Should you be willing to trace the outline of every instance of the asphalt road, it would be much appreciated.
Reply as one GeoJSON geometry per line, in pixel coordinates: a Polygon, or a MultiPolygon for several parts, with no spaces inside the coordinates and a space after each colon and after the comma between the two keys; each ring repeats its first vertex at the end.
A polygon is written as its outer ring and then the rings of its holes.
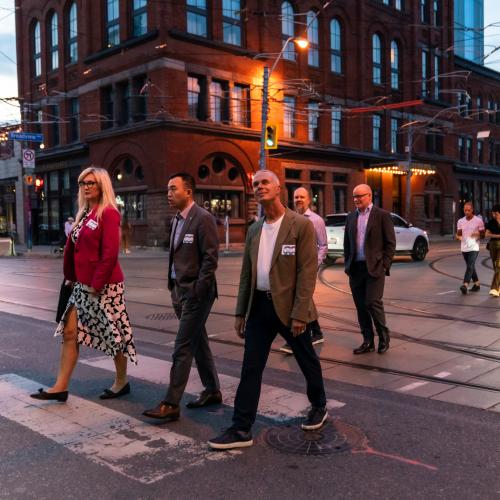
{"type": "MultiPolygon", "coordinates": [[[[60,261],[49,259],[0,259],[0,386],[0,498],[16,499],[209,498],[239,499],[272,498],[489,499],[500,498],[500,413],[451,402],[397,388],[411,380],[401,376],[376,387],[367,380],[385,375],[351,368],[349,379],[324,363],[330,419],[322,433],[308,436],[298,429],[301,414],[306,410],[303,379],[290,359],[273,353],[264,377],[264,386],[258,420],[254,430],[255,446],[240,452],[210,452],[205,441],[230,424],[234,390],[240,372],[241,346],[225,341],[223,324],[230,330],[231,312],[238,259],[222,262],[219,277],[224,298],[218,303],[208,332],[222,332],[213,342],[226,404],[207,410],[183,410],[182,418],[176,423],[155,425],[140,415],[144,409],[153,406],[163,396],[171,352],[175,319],[157,323],[157,330],[136,327],[139,366],[131,370],[132,394],[118,400],[100,401],[97,395],[113,381],[109,361],[95,351],[84,348],[72,381],[70,398],[66,404],[37,402],[26,396],[37,388],[52,383],[58,361],[59,341],[53,338],[53,305],[59,280],[60,261]]],[[[496,303],[488,302],[487,292],[465,299],[447,292],[456,289],[455,282],[416,263],[402,263],[386,292],[392,303],[411,294],[404,282],[423,283],[414,286],[415,308],[450,315],[464,307],[469,318],[474,312],[486,322],[475,330],[486,339],[483,348],[499,340],[496,303]],[[428,310],[423,301],[445,303],[428,310]]],[[[160,280],[165,270],[161,258],[129,260],[124,264],[129,280],[128,296],[136,323],[152,324],[151,313],[169,311],[168,297],[160,280]]],[[[341,291],[320,284],[317,292],[321,311],[353,320],[353,313],[340,268],[333,267],[325,272],[325,279],[341,291]]],[[[457,332],[471,324],[433,317],[429,320],[390,315],[394,330],[425,337],[447,329],[457,332]]],[[[349,351],[360,339],[339,320],[325,318],[321,319],[329,338],[319,354],[347,360],[349,351]]],[[[398,338],[387,356],[368,355],[362,363],[395,368],[407,353],[408,360],[424,358],[421,345],[398,338]]],[[[457,377],[464,355],[435,360],[434,373],[444,362],[451,377],[457,377]]],[[[440,263],[451,276],[461,272],[459,259],[440,263]]],[[[188,390],[192,394],[198,390],[195,369],[188,390]]],[[[493,366],[490,384],[495,384],[498,361],[490,360],[493,366]]],[[[472,394],[491,394],[495,392],[479,389],[472,394]]],[[[446,392],[464,388],[443,386],[446,392]]],[[[394,314],[402,310],[387,305],[394,314]]]]}

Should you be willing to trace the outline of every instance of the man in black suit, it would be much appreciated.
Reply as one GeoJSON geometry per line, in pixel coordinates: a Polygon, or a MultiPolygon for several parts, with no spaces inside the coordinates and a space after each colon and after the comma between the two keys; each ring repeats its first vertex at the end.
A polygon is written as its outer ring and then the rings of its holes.
{"type": "Polygon", "coordinates": [[[358,316],[358,320],[363,338],[363,343],[357,348],[353,350],[353,354],[361,354],[375,351],[373,323],[379,337],[378,353],[382,354],[389,349],[390,337],[386,322],[382,298],[385,284],[385,276],[389,276],[389,272],[395,251],[396,243],[394,227],[390,213],[373,205],[371,188],[364,183],[355,187],[353,191],[353,197],[356,210],[350,213],[347,218],[344,239],[344,249],[345,271],[349,277],[349,281],[358,316]]]}
{"type": "Polygon", "coordinates": [[[194,202],[195,181],[191,175],[184,173],[179,173],[171,176],[168,183],[168,201],[171,207],[177,209],[178,213],[174,218],[171,226],[168,280],[168,287],[171,292],[172,302],[179,324],[175,345],[171,370],[169,387],[165,397],[155,408],[144,411],[144,415],[156,419],[172,421],[178,419],[180,415],[179,404],[187,384],[192,363],[194,357],[200,377],[205,389],[197,399],[188,403],[187,408],[195,408],[222,403],[222,398],[218,378],[208,340],[205,324],[217,294],[215,273],[217,266],[219,245],[215,220],[212,215],[194,202]]]}

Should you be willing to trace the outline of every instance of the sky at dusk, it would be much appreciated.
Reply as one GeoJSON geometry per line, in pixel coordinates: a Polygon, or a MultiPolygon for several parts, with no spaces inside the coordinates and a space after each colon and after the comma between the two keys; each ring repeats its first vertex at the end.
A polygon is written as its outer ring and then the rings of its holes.
{"type": "MultiPolygon", "coordinates": [[[[12,97],[17,96],[16,60],[15,41],[15,29],[14,0],[0,0],[0,98],[12,97]]],[[[486,57],[485,62],[486,67],[500,71],[500,50],[495,52],[495,49],[500,47],[500,0],[485,0],[485,53],[486,57]]],[[[8,122],[19,122],[19,108],[14,100],[9,104],[0,101],[0,126],[8,122]]]]}

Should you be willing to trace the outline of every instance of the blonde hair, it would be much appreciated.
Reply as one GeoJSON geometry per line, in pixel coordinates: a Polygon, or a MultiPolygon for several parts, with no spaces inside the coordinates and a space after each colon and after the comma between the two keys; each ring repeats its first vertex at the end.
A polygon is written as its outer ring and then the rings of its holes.
{"type": "MultiPolygon", "coordinates": [[[[102,216],[102,213],[106,208],[111,207],[118,211],[115,195],[110,177],[107,171],[101,167],[90,166],[81,172],[78,178],[78,182],[84,181],[82,180],[91,173],[96,177],[97,184],[100,190],[100,195],[96,210],[96,216],[98,221],[102,216]]],[[[83,217],[84,211],[89,208],[84,196],[83,190],[79,188],[78,201],[78,211],[75,217],[74,227],[78,224],[83,217]]]]}

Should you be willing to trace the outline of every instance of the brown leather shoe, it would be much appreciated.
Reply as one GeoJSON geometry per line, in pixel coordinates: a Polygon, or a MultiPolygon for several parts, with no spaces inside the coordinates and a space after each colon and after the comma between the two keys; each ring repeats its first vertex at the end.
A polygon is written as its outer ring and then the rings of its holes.
{"type": "Polygon", "coordinates": [[[168,421],[174,421],[178,420],[180,415],[180,411],[179,406],[172,405],[161,402],[158,406],[152,409],[146,410],[143,413],[144,416],[151,418],[168,421]]]}
{"type": "Polygon", "coordinates": [[[218,390],[214,392],[209,392],[205,390],[200,394],[198,398],[187,403],[185,407],[192,409],[199,408],[222,403],[222,393],[218,390]]]}

